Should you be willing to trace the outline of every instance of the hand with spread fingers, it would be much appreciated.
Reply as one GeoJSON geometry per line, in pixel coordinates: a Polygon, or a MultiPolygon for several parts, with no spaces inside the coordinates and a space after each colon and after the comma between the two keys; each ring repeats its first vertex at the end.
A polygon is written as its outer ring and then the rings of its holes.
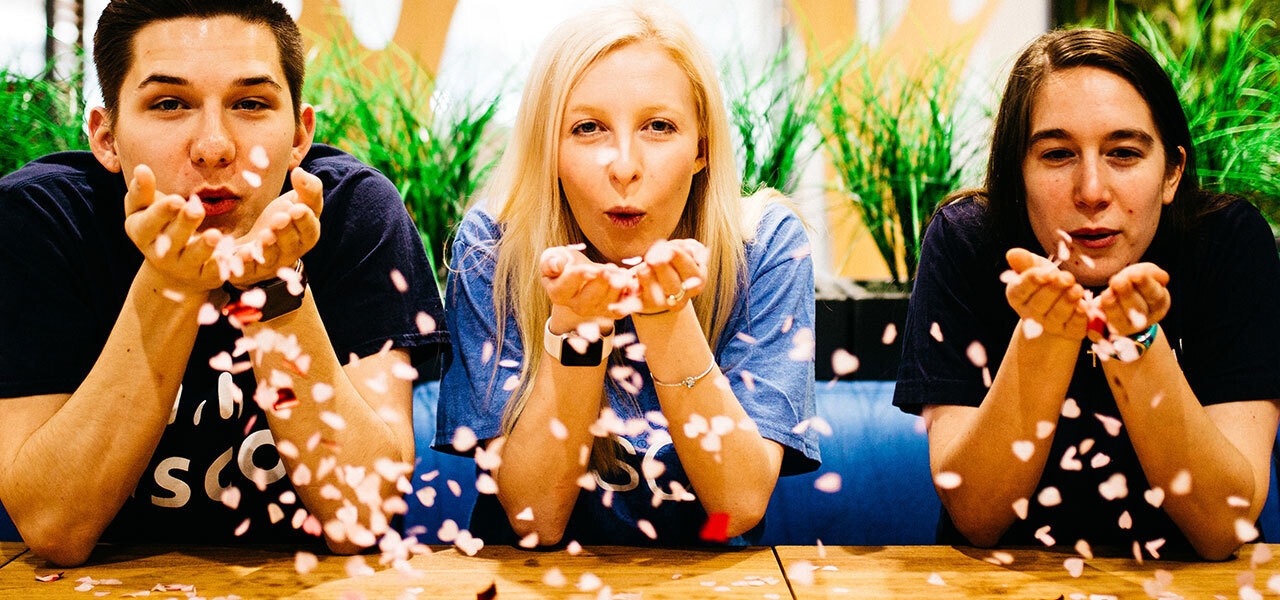
{"type": "Polygon", "coordinates": [[[538,261],[542,284],[552,304],[564,307],[584,320],[596,318],[614,320],[623,318],[628,312],[623,301],[635,294],[636,288],[634,277],[628,270],[609,263],[597,263],[591,260],[576,246],[562,246],[545,249],[538,261]]]}
{"type": "Polygon", "coordinates": [[[1006,253],[1006,258],[1014,274],[1006,279],[1006,297],[1010,305],[1023,320],[1033,320],[1042,325],[1044,334],[1075,340],[1084,339],[1088,320],[1083,288],[1070,273],[1059,269],[1056,265],[1047,259],[1020,248],[1013,248],[1006,253]]]}
{"type": "Polygon", "coordinates": [[[1112,334],[1127,336],[1135,334],[1161,321],[1167,314],[1171,305],[1171,297],[1168,289],[1169,273],[1152,263],[1138,263],[1124,268],[1110,278],[1108,288],[1097,297],[1096,304],[1103,314],[1112,334]]]}
{"type": "Polygon", "coordinates": [[[202,232],[197,231],[206,214],[199,199],[184,199],[180,196],[158,192],[154,173],[147,165],[138,165],[135,169],[125,197],[125,231],[150,264],[171,281],[175,286],[201,291],[217,288],[221,283],[219,271],[211,257],[223,236],[218,230],[210,228],[202,232]]]}
{"type": "Polygon", "coordinates": [[[638,297],[640,301],[639,314],[652,314],[670,311],[679,311],[691,299],[699,295],[704,290],[707,271],[708,251],[704,245],[693,239],[660,240],[651,246],[645,254],[643,261],[632,269],[638,285],[638,297]]]}
{"type": "Polygon", "coordinates": [[[232,274],[228,280],[234,285],[243,288],[264,280],[276,277],[280,269],[292,268],[296,261],[315,246],[320,236],[319,216],[323,207],[323,185],[319,178],[296,167],[290,173],[293,189],[270,202],[257,219],[249,232],[237,240],[234,252],[244,271],[232,274]]]}

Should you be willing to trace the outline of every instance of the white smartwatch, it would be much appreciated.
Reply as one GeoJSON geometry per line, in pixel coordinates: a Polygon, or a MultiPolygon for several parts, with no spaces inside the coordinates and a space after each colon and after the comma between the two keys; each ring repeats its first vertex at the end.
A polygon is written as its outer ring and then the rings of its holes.
{"type": "Polygon", "coordinates": [[[585,338],[577,334],[576,330],[563,334],[555,334],[550,329],[550,318],[544,324],[544,336],[543,341],[545,351],[564,366],[581,366],[590,367],[599,366],[612,351],[612,340],[613,334],[601,335],[596,341],[589,341],[585,338]]]}

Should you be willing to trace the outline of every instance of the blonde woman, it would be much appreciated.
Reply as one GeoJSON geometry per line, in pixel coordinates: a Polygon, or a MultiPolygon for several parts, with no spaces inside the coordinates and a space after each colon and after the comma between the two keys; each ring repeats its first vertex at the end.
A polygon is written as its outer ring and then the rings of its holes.
{"type": "Polygon", "coordinates": [[[469,212],[458,232],[447,293],[447,324],[455,333],[454,360],[441,385],[437,447],[467,453],[474,438],[480,439],[479,467],[490,470],[496,495],[485,476],[470,525],[472,534],[492,543],[517,543],[526,547],[561,543],[668,544],[749,542],[763,532],[763,516],[779,474],[812,471],[819,462],[814,434],[792,432],[813,413],[813,280],[807,240],[798,219],[768,194],[740,199],[728,125],[713,64],[685,24],[666,9],[632,5],[603,9],[565,22],[543,43],[526,86],[511,142],[486,199],[469,212]]]}

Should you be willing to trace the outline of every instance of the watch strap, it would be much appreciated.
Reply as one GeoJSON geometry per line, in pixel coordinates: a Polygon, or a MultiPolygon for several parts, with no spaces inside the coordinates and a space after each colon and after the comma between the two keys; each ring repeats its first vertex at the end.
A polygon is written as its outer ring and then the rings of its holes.
{"type": "Polygon", "coordinates": [[[296,283],[280,277],[276,277],[259,282],[247,289],[242,290],[228,282],[223,283],[223,288],[231,297],[221,312],[237,325],[241,326],[260,321],[267,321],[294,311],[302,306],[308,279],[302,260],[298,259],[295,264],[296,283]]]}

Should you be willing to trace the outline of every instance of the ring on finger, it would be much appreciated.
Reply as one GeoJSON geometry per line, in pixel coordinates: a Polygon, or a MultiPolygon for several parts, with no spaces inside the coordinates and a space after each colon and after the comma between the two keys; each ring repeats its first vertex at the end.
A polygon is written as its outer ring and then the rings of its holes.
{"type": "Polygon", "coordinates": [[[667,295],[666,300],[668,306],[674,306],[685,298],[685,289],[682,287],[679,292],[675,294],[671,294],[667,295]]]}

